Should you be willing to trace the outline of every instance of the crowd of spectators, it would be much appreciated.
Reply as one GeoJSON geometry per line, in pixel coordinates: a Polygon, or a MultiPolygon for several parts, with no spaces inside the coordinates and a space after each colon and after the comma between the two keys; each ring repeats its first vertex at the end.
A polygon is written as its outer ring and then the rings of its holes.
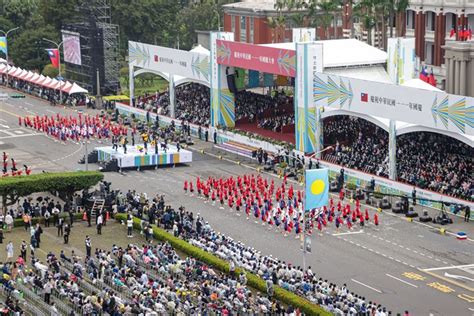
{"type": "MultiPolygon", "coordinates": [[[[251,302],[259,302],[256,309],[262,313],[271,312],[275,313],[276,304],[272,303],[273,287],[277,285],[301,296],[337,315],[390,315],[384,307],[352,292],[347,289],[346,285],[340,286],[316,276],[309,267],[304,271],[301,267],[263,255],[258,251],[213,230],[209,223],[198,214],[194,216],[192,212],[188,212],[182,207],[177,210],[165,205],[163,197],[159,196],[155,197],[150,201],[147,196],[130,190],[126,195],[119,195],[117,209],[133,214],[142,219],[142,230],[145,235],[149,224],[155,224],[165,229],[172,231],[175,236],[183,239],[200,248],[216,255],[229,262],[232,267],[239,266],[258,275],[267,283],[267,296],[258,296],[253,300],[247,299],[251,302]]],[[[238,297],[234,296],[235,292],[231,292],[231,301],[224,304],[234,307],[241,306],[238,297]]],[[[245,273],[230,279],[235,283],[246,284],[246,279],[245,273]]]]}
{"type": "Polygon", "coordinates": [[[284,114],[286,108],[293,108],[292,98],[286,96],[283,91],[280,92],[276,90],[271,93],[273,94],[262,94],[244,90],[239,92],[235,95],[236,121],[246,118],[251,122],[260,121],[266,118],[270,118],[284,114]]]}
{"type": "MultiPolygon", "coordinates": [[[[426,132],[403,134],[397,138],[397,176],[399,181],[405,182],[421,188],[468,200],[473,200],[474,192],[474,183],[472,175],[474,149],[466,144],[452,139],[444,135],[426,132]]],[[[344,166],[388,178],[388,133],[374,124],[359,118],[346,116],[338,116],[324,121],[324,144],[334,146],[334,150],[326,152],[324,159],[344,166]]]]}
{"type": "MultiPolygon", "coordinates": [[[[72,106],[80,105],[84,105],[93,106],[93,101],[84,94],[82,93],[72,94],[70,95],[66,93],[62,93],[62,101],[60,98],[60,94],[59,90],[50,89],[13,77],[9,77],[9,86],[13,88],[22,92],[30,94],[48,101],[53,104],[57,104],[59,103],[72,106]]],[[[0,78],[0,84],[5,85],[6,83],[6,76],[2,75],[0,78]]]]}
{"type": "Polygon", "coordinates": [[[398,163],[397,174],[400,181],[406,182],[417,186],[424,189],[427,189],[468,200],[473,200],[474,194],[473,163],[474,149],[468,145],[443,135],[426,132],[421,132],[417,133],[411,133],[399,136],[397,140],[397,157],[398,163]]]}
{"type": "Polygon", "coordinates": [[[373,124],[365,120],[356,117],[346,116],[337,116],[324,121],[324,143],[328,146],[333,146],[334,150],[325,152],[324,159],[340,165],[384,177],[388,177],[388,133],[384,130],[373,124]]]}

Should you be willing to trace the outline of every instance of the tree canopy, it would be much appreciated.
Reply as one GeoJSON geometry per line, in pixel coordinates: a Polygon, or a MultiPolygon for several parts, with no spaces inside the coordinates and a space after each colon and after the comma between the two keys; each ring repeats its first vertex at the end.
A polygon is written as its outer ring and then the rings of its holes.
{"type": "MultiPolygon", "coordinates": [[[[184,49],[191,49],[196,40],[195,30],[217,30],[218,26],[223,26],[223,17],[222,4],[236,2],[231,0],[202,0],[196,3],[189,0],[122,0],[118,1],[111,1],[111,11],[112,23],[119,25],[120,43],[119,51],[124,62],[128,50],[127,45],[128,40],[140,41],[153,44],[184,49]]],[[[9,49],[9,58],[18,66],[28,69],[36,69],[40,71],[50,62],[45,50],[52,47],[41,38],[45,38],[59,42],[61,38],[60,33],[62,25],[75,21],[81,20],[79,7],[90,5],[95,0],[2,0],[0,4],[0,30],[7,31],[15,27],[21,27],[8,35],[9,49]]],[[[0,57],[4,57],[1,52],[0,57]]]]}

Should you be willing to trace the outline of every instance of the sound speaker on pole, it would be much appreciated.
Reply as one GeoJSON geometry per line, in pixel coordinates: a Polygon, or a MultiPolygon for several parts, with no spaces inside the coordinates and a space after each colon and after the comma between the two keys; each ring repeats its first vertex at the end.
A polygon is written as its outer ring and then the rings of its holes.
{"type": "Polygon", "coordinates": [[[235,94],[236,92],[237,94],[237,89],[235,83],[235,75],[233,74],[229,74],[225,77],[227,77],[227,81],[228,87],[231,93],[235,94]]]}

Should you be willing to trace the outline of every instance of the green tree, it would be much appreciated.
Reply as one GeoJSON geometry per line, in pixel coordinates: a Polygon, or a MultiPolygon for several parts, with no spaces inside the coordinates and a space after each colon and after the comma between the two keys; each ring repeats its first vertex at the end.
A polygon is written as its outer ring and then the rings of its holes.
{"type": "MultiPolygon", "coordinates": [[[[59,73],[59,69],[54,67],[52,64],[46,64],[48,65],[44,66],[42,73],[44,76],[48,76],[52,78],[53,78],[57,77],[59,73]]],[[[61,64],[61,68],[62,74],[63,76],[65,74],[66,70],[65,64],[61,64]]]]}
{"type": "Polygon", "coordinates": [[[41,69],[50,61],[44,49],[47,46],[41,46],[42,38],[49,38],[55,40],[59,40],[59,35],[53,26],[43,24],[43,19],[39,16],[33,16],[28,22],[25,27],[19,35],[15,37],[13,42],[10,46],[9,56],[13,59],[14,63],[25,69],[41,69]],[[34,44],[38,42],[38,46],[34,44]]]}
{"type": "Polygon", "coordinates": [[[62,25],[68,23],[72,22],[78,16],[78,12],[77,8],[80,3],[80,0],[36,0],[39,1],[38,6],[38,11],[41,16],[44,20],[46,25],[52,25],[58,33],[61,29],[62,25]]]}
{"type": "Polygon", "coordinates": [[[20,27],[24,26],[31,17],[37,13],[38,5],[39,0],[8,0],[3,2],[2,7],[2,16],[9,21],[15,27],[20,26],[20,27]]]}
{"type": "Polygon", "coordinates": [[[103,179],[103,174],[96,171],[90,171],[86,172],[72,172],[50,173],[44,173],[27,176],[23,176],[3,178],[0,179],[0,194],[3,210],[4,213],[7,207],[16,203],[21,198],[37,192],[59,192],[70,198],[77,191],[89,188],[103,179]]]}

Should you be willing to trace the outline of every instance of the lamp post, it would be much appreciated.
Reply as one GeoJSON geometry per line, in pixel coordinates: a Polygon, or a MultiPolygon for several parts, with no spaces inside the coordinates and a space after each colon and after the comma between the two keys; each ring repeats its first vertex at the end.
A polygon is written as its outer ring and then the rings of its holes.
{"type": "MultiPolygon", "coordinates": [[[[61,63],[60,52],[60,48],[63,44],[65,42],[61,41],[62,42],[58,43],[57,42],[44,38],[42,40],[53,44],[57,47],[58,51],[58,77],[62,78],[61,73],[61,63]]],[[[62,94],[63,80],[61,80],[60,89],[59,87],[60,93],[60,105],[62,102],[62,94]]]]}
{"type": "MultiPolygon", "coordinates": [[[[302,227],[303,241],[303,271],[305,271],[306,267],[306,250],[307,246],[306,241],[306,196],[303,201],[303,223],[302,227]]],[[[304,161],[302,159],[295,157],[290,156],[285,154],[286,155],[281,155],[281,156],[290,158],[295,160],[302,164],[303,168],[303,183],[304,191],[306,191],[305,173],[306,169],[306,165],[304,161]]],[[[318,154],[319,154],[333,148],[332,146],[329,146],[319,151],[314,153],[307,158],[311,159],[318,154]]]]}
{"type": "Polygon", "coordinates": [[[8,51],[8,37],[9,33],[14,31],[20,28],[21,27],[16,27],[6,31],[0,30],[0,34],[1,33],[5,36],[6,46],[7,44],[6,51],[6,58],[7,64],[6,81],[6,85],[8,88],[8,66],[9,62],[8,51]]]}

